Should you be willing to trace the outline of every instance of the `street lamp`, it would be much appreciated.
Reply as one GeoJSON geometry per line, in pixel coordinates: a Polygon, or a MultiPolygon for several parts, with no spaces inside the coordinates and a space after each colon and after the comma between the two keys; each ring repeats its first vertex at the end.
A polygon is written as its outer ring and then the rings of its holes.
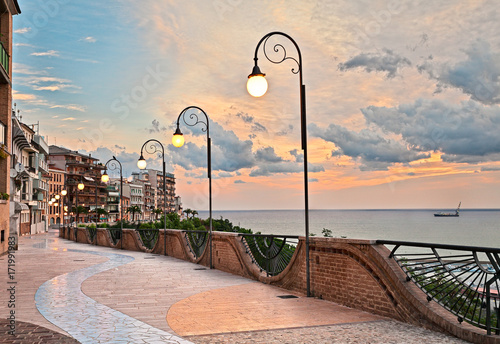
{"type": "Polygon", "coordinates": [[[263,42],[263,52],[266,58],[271,62],[277,64],[287,60],[293,60],[297,65],[298,69],[292,68],[291,71],[294,74],[299,74],[300,97],[301,119],[301,140],[304,159],[304,185],[305,207],[305,228],[306,250],[306,282],[307,296],[311,296],[310,289],[310,273],[309,250],[309,212],[308,189],[308,171],[307,148],[306,106],[305,91],[305,86],[303,83],[303,69],[301,52],[296,42],[287,34],[280,32],[270,32],[263,37],[259,42],[255,50],[254,59],[255,64],[251,73],[248,77],[247,85],[247,89],[250,94],[255,97],[259,97],[265,94],[267,90],[267,82],[265,79],[265,74],[261,72],[258,66],[258,51],[263,42]],[[282,36],[289,39],[296,48],[298,55],[298,59],[287,55],[286,49],[283,45],[278,43],[274,45],[272,49],[274,53],[279,53],[281,58],[275,59],[271,59],[266,51],[266,45],[270,37],[275,35],[282,36]]]}
{"type": "MultiPolygon", "coordinates": [[[[65,198],[63,198],[61,202],[62,204],[62,223],[64,229],[65,210],[64,207],[65,207],[64,204],[65,198]]],[[[63,189],[61,192],[61,196],[65,197],[67,194],[67,190],[63,189]]],[[[61,221],[60,219],[59,230],[60,230],[61,225],[61,221]]]]}
{"type": "Polygon", "coordinates": [[[122,199],[123,185],[122,164],[113,155],[112,159],[110,159],[106,162],[105,167],[106,168],[103,175],[101,177],[101,181],[105,183],[109,182],[109,176],[107,173],[108,163],[110,167],[110,170],[115,170],[119,168],[120,174],[120,190],[119,197],[120,217],[120,221],[121,225],[120,230],[120,244],[122,250],[123,248],[123,232],[122,199]]]}
{"type": "Polygon", "coordinates": [[[202,131],[207,133],[207,157],[208,161],[207,166],[208,169],[207,174],[209,181],[209,266],[211,270],[213,268],[212,259],[212,189],[211,166],[211,140],[209,132],[209,120],[207,114],[200,108],[196,106],[190,106],[181,111],[178,117],[176,130],[172,138],[172,142],[175,147],[181,147],[184,143],[184,138],[182,133],[180,130],[179,125],[181,117],[182,117],[184,123],[189,126],[193,126],[200,124],[205,126],[201,128],[202,131]],[[197,114],[192,112],[188,115],[188,120],[186,120],[186,115],[189,110],[197,110],[204,114],[206,121],[200,120],[197,114]]]}
{"type": "Polygon", "coordinates": [[[161,142],[155,139],[150,139],[145,142],[141,148],[141,152],[140,157],[137,163],[138,168],[142,170],[146,168],[147,164],[143,156],[143,150],[150,154],[154,154],[160,151],[158,147],[159,145],[161,148],[163,167],[163,190],[164,200],[163,204],[164,226],[164,255],[167,256],[166,249],[166,235],[167,237],[166,228],[166,197],[167,199],[166,192],[166,173],[164,147],[161,142]],[[148,146],[148,142],[150,145],[148,146]]]}
{"type": "Polygon", "coordinates": [[[77,189],[75,190],[76,198],[75,196],[76,208],[76,227],[75,236],[75,240],[77,243],[78,225],[79,216],[78,203],[78,190],[83,190],[85,186],[82,181],[80,181],[77,186],[77,189]]]}

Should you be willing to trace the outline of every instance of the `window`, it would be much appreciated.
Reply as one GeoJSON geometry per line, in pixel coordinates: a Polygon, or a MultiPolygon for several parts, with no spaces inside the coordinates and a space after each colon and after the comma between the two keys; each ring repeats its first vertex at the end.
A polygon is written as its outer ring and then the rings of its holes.
{"type": "Polygon", "coordinates": [[[5,144],[6,142],[6,131],[7,133],[6,127],[1,121],[0,123],[0,144],[5,144]]]}

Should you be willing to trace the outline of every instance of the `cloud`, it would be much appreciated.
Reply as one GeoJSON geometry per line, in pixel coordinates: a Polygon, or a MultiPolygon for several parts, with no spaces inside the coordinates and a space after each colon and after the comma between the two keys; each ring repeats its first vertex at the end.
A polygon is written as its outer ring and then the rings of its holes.
{"type": "MultiPolygon", "coordinates": [[[[129,153],[122,149],[113,151],[106,147],[99,147],[93,151],[79,150],[80,153],[85,154],[91,154],[91,156],[100,160],[98,161],[104,164],[110,159],[115,156],[118,161],[122,164],[122,174],[124,179],[131,175],[133,172],[138,172],[137,163],[139,158],[139,154],[134,152],[129,153]]],[[[113,178],[118,178],[120,175],[119,167],[118,169],[114,170],[107,169],[108,174],[113,178]]],[[[151,160],[147,160],[148,162],[148,169],[151,165],[151,160]]]]}
{"type": "Polygon", "coordinates": [[[89,43],[94,43],[98,40],[97,39],[91,36],[87,36],[87,37],[82,38],[78,41],[81,41],[89,43]]]}
{"type": "Polygon", "coordinates": [[[266,147],[260,149],[256,151],[255,156],[258,161],[267,162],[280,162],[284,160],[281,157],[277,156],[275,152],[273,147],[266,147]]]}
{"type": "Polygon", "coordinates": [[[77,120],[73,117],[67,117],[63,119],[61,120],[63,121],[70,121],[77,120]]]}
{"type": "Polygon", "coordinates": [[[70,80],[66,79],[49,76],[45,74],[41,74],[41,76],[34,74],[27,74],[31,71],[26,69],[24,74],[29,75],[29,76],[15,78],[18,84],[32,88],[33,90],[40,91],[46,90],[47,91],[60,91],[72,89],[81,89],[81,87],[74,85],[70,80]]]}
{"type": "Polygon", "coordinates": [[[351,131],[339,125],[331,124],[325,129],[322,129],[312,122],[309,126],[309,131],[311,136],[321,138],[326,141],[332,142],[338,147],[338,151],[332,152],[332,155],[345,155],[355,159],[360,159],[364,170],[386,170],[391,164],[398,163],[406,163],[430,157],[430,154],[418,152],[410,149],[403,143],[384,137],[378,133],[365,128],[359,132],[351,131]]]}
{"type": "Polygon", "coordinates": [[[398,70],[406,66],[411,66],[410,60],[395,53],[391,50],[384,48],[382,53],[363,53],[356,56],[343,63],[338,64],[339,71],[345,71],[357,68],[364,68],[365,71],[369,73],[373,71],[387,73],[387,78],[393,78],[398,74],[398,70]]]}
{"type": "Polygon", "coordinates": [[[391,108],[370,106],[361,110],[368,124],[373,124],[387,132],[400,135],[403,141],[414,154],[419,157],[418,152],[438,151],[443,153],[442,160],[446,162],[477,163],[484,161],[497,161],[500,157],[500,136],[498,130],[500,123],[500,106],[486,106],[471,100],[457,105],[438,100],[418,100],[413,103],[391,108]]]}
{"type": "Polygon", "coordinates": [[[482,166],[481,171],[485,172],[489,172],[500,171],[500,166],[491,166],[487,167],[483,167],[482,166]]]}
{"type": "Polygon", "coordinates": [[[280,131],[275,134],[278,136],[286,136],[292,133],[293,131],[293,127],[294,129],[293,125],[289,124],[287,128],[280,131]]]}
{"type": "MultiPolygon", "coordinates": [[[[298,173],[303,172],[304,167],[303,164],[300,164],[293,161],[283,161],[278,163],[272,163],[262,164],[256,168],[251,171],[249,175],[251,177],[265,176],[269,176],[273,174],[281,174],[298,173]]],[[[308,163],[308,171],[312,173],[317,172],[321,172],[325,171],[324,166],[320,165],[308,163]]]]}
{"type": "Polygon", "coordinates": [[[31,28],[29,27],[23,27],[25,28],[21,28],[14,30],[14,33],[19,34],[23,34],[31,32],[31,28]]]}
{"type": "Polygon", "coordinates": [[[148,130],[150,134],[155,133],[165,132],[167,129],[166,127],[161,125],[159,121],[157,119],[153,119],[152,123],[152,127],[148,129],[146,130],[148,130]]]}
{"type": "Polygon", "coordinates": [[[241,112],[236,114],[236,116],[242,119],[245,123],[253,125],[251,127],[252,135],[251,133],[251,138],[255,138],[256,137],[255,132],[267,132],[267,128],[263,125],[260,123],[255,121],[253,116],[250,115],[246,113],[241,113],[241,112]]]}
{"type": "Polygon", "coordinates": [[[245,181],[241,180],[235,180],[234,183],[236,184],[240,184],[247,183],[245,181]]]}
{"type": "Polygon", "coordinates": [[[25,43],[15,43],[14,46],[19,47],[30,47],[34,48],[35,46],[31,44],[25,43]]]}
{"type": "Polygon", "coordinates": [[[80,105],[74,104],[69,104],[65,105],[53,105],[49,107],[52,108],[61,108],[69,110],[77,111],[81,112],[85,112],[85,107],[80,105]]]}
{"type": "Polygon", "coordinates": [[[52,50],[47,50],[49,51],[39,52],[34,52],[29,55],[33,56],[43,56],[58,57],[60,56],[58,51],[52,50]]]}
{"type": "Polygon", "coordinates": [[[422,73],[427,72],[430,78],[439,81],[436,85],[436,93],[442,92],[443,88],[451,87],[459,89],[473,99],[485,104],[500,104],[500,54],[492,52],[489,43],[479,40],[463,51],[468,58],[454,64],[448,63],[436,65],[429,61],[418,66],[418,70],[422,73]]]}
{"type": "Polygon", "coordinates": [[[298,162],[303,162],[303,153],[299,153],[298,149],[294,149],[294,150],[289,151],[290,154],[295,157],[295,161],[298,162]]]}

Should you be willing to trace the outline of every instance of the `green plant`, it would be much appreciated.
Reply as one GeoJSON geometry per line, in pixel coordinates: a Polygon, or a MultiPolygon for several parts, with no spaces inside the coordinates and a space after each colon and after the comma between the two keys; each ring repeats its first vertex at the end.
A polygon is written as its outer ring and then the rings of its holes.
{"type": "Polygon", "coordinates": [[[332,231],[330,229],[324,228],[323,227],[322,233],[324,237],[332,237],[332,231]]]}
{"type": "Polygon", "coordinates": [[[5,144],[0,144],[0,157],[1,159],[5,159],[9,156],[7,152],[6,153],[7,149],[7,148],[5,144]]]}
{"type": "Polygon", "coordinates": [[[0,193],[1,199],[5,200],[9,200],[10,195],[7,193],[0,193]]]}

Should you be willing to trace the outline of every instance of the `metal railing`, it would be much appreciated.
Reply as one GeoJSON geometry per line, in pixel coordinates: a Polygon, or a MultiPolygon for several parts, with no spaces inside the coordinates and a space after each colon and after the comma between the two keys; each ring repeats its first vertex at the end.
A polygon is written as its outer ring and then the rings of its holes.
{"type": "Polygon", "coordinates": [[[496,335],[500,334],[500,249],[481,247],[394,241],[377,240],[377,244],[394,245],[389,257],[395,259],[406,275],[407,281],[413,281],[426,295],[429,302],[433,300],[455,315],[460,323],[464,321],[482,329],[486,329],[488,336],[493,330],[496,335]],[[403,247],[405,252],[396,252],[403,247]]]}
{"type": "Polygon", "coordinates": [[[246,253],[250,255],[252,262],[260,268],[261,272],[265,271],[268,276],[274,276],[284,271],[290,262],[299,240],[299,236],[276,235],[250,234],[240,233],[241,239],[246,249],[246,253]]]}
{"type": "Polygon", "coordinates": [[[90,239],[91,243],[94,243],[95,237],[96,239],[97,232],[97,228],[91,227],[87,227],[88,234],[90,239]]]}
{"type": "Polygon", "coordinates": [[[208,242],[208,232],[201,230],[184,230],[184,235],[186,239],[187,245],[191,253],[197,258],[201,257],[204,252],[208,242]]]}
{"type": "Polygon", "coordinates": [[[116,245],[121,238],[121,229],[119,228],[108,228],[106,229],[110,232],[109,233],[114,245],[116,245]]]}
{"type": "Polygon", "coordinates": [[[139,237],[143,244],[147,249],[151,250],[154,248],[159,237],[159,229],[142,229],[138,228],[136,230],[139,235],[139,237]]]}

